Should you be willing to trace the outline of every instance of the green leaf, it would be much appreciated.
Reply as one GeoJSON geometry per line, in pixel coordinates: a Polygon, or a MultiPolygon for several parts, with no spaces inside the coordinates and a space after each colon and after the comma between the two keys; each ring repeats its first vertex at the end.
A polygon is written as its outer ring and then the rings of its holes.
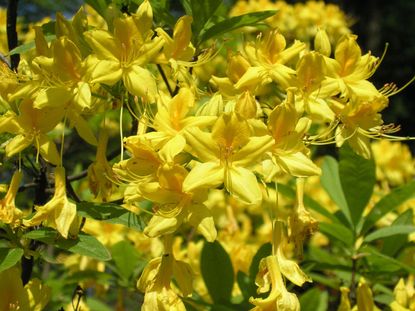
{"type": "Polygon", "coordinates": [[[365,242],[370,242],[378,239],[400,234],[408,234],[414,232],[415,232],[415,227],[410,225],[394,225],[396,226],[384,227],[379,229],[366,236],[364,239],[365,242]]]}
{"type": "MultiPolygon", "coordinates": [[[[408,243],[408,239],[407,234],[403,234],[391,237],[383,239],[383,243],[382,252],[383,253],[392,257],[395,257],[400,250],[408,243]]],[[[413,225],[413,209],[408,209],[403,213],[396,218],[392,224],[392,226],[399,225],[413,225]]]]}
{"type": "Polygon", "coordinates": [[[99,260],[106,261],[110,260],[111,256],[108,250],[94,237],[86,234],[82,232],[79,233],[76,239],[65,239],[59,235],[56,231],[50,228],[41,228],[43,229],[35,230],[31,231],[23,235],[23,238],[32,239],[40,241],[46,244],[52,245],[60,249],[66,250],[70,252],[75,253],[82,255],[91,257],[99,260]]]}
{"type": "Polygon", "coordinates": [[[358,155],[347,145],[344,145],[340,150],[339,173],[341,184],[354,228],[356,228],[361,218],[363,212],[372,195],[374,186],[376,181],[375,163],[373,159],[366,159],[358,155]]]}
{"type": "Polygon", "coordinates": [[[302,295],[300,297],[299,302],[300,300],[301,310],[304,311],[323,311],[328,310],[328,292],[326,291],[321,291],[320,289],[316,288],[312,288],[302,295]]]}
{"type": "MultiPolygon", "coordinates": [[[[10,51],[8,55],[22,54],[31,50],[35,47],[35,41],[30,41],[30,42],[20,45],[10,51]]],[[[56,36],[54,35],[46,35],[45,38],[47,42],[51,42],[52,40],[56,38],[56,36]]]]}
{"type": "Polygon", "coordinates": [[[110,223],[123,225],[129,228],[137,230],[141,232],[143,231],[146,225],[142,215],[138,215],[133,213],[122,207],[116,204],[110,203],[99,203],[85,202],[77,203],[77,211],[79,216],[95,219],[110,223]]]}
{"type": "Polygon", "coordinates": [[[12,267],[20,260],[23,255],[24,251],[20,248],[12,248],[14,249],[6,248],[0,248],[0,272],[1,272],[8,269],[12,267]]]}
{"type": "Polygon", "coordinates": [[[330,223],[320,222],[319,225],[319,229],[322,233],[331,238],[333,238],[344,243],[345,245],[350,247],[353,246],[354,241],[353,236],[353,232],[347,227],[341,224],[337,223],[330,223]]]}
{"type": "Polygon", "coordinates": [[[407,184],[394,189],[387,195],[382,198],[379,202],[377,202],[370,212],[365,218],[365,221],[363,225],[362,233],[364,234],[380,219],[385,215],[390,212],[409,199],[413,198],[415,195],[415,181],[412,181],[407,184]]]}
{"type": "Polygon", "coordinates": [[[191,2],[191,0],[179,0],[186,14],[186,15],[193,16],[191,2]]]}
{"type": "Polygon", "coordinates": [[[321,184],[330,197],[335,203],[339,208],[351,225],[351,216],[349,210],[348,204],[345,197],[341,183],[339,173],[339,165],[337,161],[333,157],[327,156],[323,159],[322,169],[321,184]]]}
{"type": "Polygon", "coordinates": [[[384,273],[394,273],[402,269],[412,274],[415,274],[415,268],[404,263],[396,259],[381,253],[375,248],[368,246],[364,246],[366,247],[361,248],[360,253],[366,253],[369,255],[365,257],[367,261],[369,266],[368,270],[375,274],[384,273]]]}
{"type": "Polygon", "coordinates": [[[249,26],[257,25],[261,21],[271,16],[275,15],[276,11],[271,11],[270,10],[266,11],[249,13],[243,15],[231,17],[224,20],[220,22],[215,24],[204,31],[199,38],[199,42],[203,42],[207,40],[242,27],[249,26]]]}
{"type": "MultiPolygon", "coordinates": [[[[209,20],[215,13],[218,8],[222,2],[221,0],[206,0],[202,1],[198,0],[190,0],[190,5],[193,18],[192,31],[194,36],[201,36],[202,30],[209,20]]],[[[202,41],[197,41],[200,42],[202,41]]]]}
{"type": "Polygon", "coordinates": [[[218,241],[211,243],[205,242],[201,255],[201,273],[212,300],[216,303],[225,303],[230,301],[230,299],[234,281],[234,274],[232,264],[228,254],[227,253],[218,241]]]}
{"type": "MultiPolygon", "coordinates": [[[[326,217],[334,222],[338,222],[338,219],[330,212],[316,201],[309,196],[308,195],[304,195],[304,202],[305,206],[313,210],[321,215],[326,217]]],[[[278,183],[278,191],[283,195],[289,198],[294,199],[296,198],[296,195],[295,190],[290,187],[290,186],[278,183]]]]}
{"type": "Polygon", "coordinates": [[[137,251],[131,243],[127,241],[121,241],[112,246],[111,250],[111,254],[117,268],[117,270],[122,277],[128,280],[131,276],[137,266],[140,257],[137,251]]]}

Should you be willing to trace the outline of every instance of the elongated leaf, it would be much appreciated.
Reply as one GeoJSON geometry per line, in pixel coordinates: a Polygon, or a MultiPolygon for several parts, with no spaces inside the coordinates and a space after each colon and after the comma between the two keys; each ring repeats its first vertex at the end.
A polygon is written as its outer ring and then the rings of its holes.
{"type": "Polygon", "coordinates": [[[272,11],[268,10],[270,11],[255,12],[229,18],[222,21],[210,27],[204,31],[199,40],[201,42],[205,41],[212,38],[234,30],[242,27],[249,26],[257,25],[261,21],[271,16],[275,15],[276,11],[272,11]]]}
{"type": "MultiPolygon", "coordinates": [[[[10,51],[8,55],[22,54],[31,50],[35,47],[35,42],[33,41],[26,43],[18,46],[10,51]]],[[[56,36],[54,35],[46,35],[45,38],[47,42],[51,42],[52,40],[56,38],[56,36]]]]}
{"type": "Polygon", "coordinates": [[[380,273],[385,272],[393,273],[403,269],[412,274],[415,274],[415,268],[404,263],[396,259],[389,256],[383,254],[374,248],[370,246],[365,246],[359,251],[362,253],[367,253],[370,255],[366,257],[369,264],[369,269],[375,273],[380,273]]]}
{"type": "Polygon", "coordinates": [[[377,239],[383,238],[400,234],[408,234],[414,232],[415,232],[415,227],[410,225],[397,225],[393,226],[381,228],[366,236],[364,239],[365,242],[369,242],[373,241],[377,239]]]}
{"type": "MultiPolygon", "coordinates": [[[[304,203],[306,207],[311,209],[334,222],[338,222],[338,219],[331,213],[325,208],[322,206],[316,201],[309,196],[308,195],[304,195],[304,203]]],[[[290,187],[290,186],[278,183],[278,191],[286,197],[294,199],[296,195],[295,190],[290,187]]]]}
{"type": "Polygon", "coordinates": [[[342,242],[347,246],[349,246],[349,247],[353,245],[353,232],[347,227],[337,223],[328,223],[320,222],[319,225],[319,230],[324,234],[330,237],[342,242]]]}
{"type": "Polygon", "coordinates": [[[202,1],[198,0],[190,0],[190,4],[193,17],[192,29],[194,36],[199,36],[202,32],[202,30],[209,20],[215,13],[218,8],[222,2],[221,0],[206,0],[202,1]]]}
{"type": "Polygon", "coordinates": [[[231,294],[234,281],[234,275],[231,261],[227,253],[220,244],[220,243],[216,241],[212,243],[206,242],[202,250],[201,257],[201,271],[203,278],[212,300],[216,303],[224,303],[230,301],[231,294]]]}
{"type": "MultiPolygon", "coordinates": [[[[383,253],[392,257],[395,257],[400,250],[408,243],[408,238],[407,234],[403,234],[395,236],[389,237],[382,240],[383,243],[382,252],[383,253]]],[[[392,226],[399,225],[413,225],[413,209],[409,209],[403,213],[396,218],[392,224],[392,226]]]]}
{"type": "Polygon", "coordinates": [[[363,225],[362,234],[366,233],[378,220],[388,213],[392,211],[409,199],[415,197],[415,181],[412,181],[407,184],[394,189],[387,195],[382,198],[379,202],[377,202],[368,215],[365,217],[365,221],[363,225]]]}
{"type": "Polygon", "coordinates": [[[42,228],[42,229],[30,231],[23,236],[25,238],[37,240],[47,244],[52,245],[60,249],[66,250],[70,252],[75,253],[82,255],[91,257],[99,260],[106,261],[110,260],[111,256],[108,250],[94,237],[86,234],[81,231],[76,239],[65,239],[58,234],[55,230],[48,228],[42,228]]]}
{"type": "Polygon", "coordinates": [[[142,232],[146,225],[142,215],[137,215],[116,204],[105,203],[79,202],[81,203],[77,203],[77,211],[79,216],[80,216],[115,224],[120,224],[125,226],[142,232]]]}
{"type": "Polygon", "coordinates": [[[14,249],[6,248],[0,248],[0,272],[1,272],[8,269],[12,267],[20,260],[23,255],[24,251],[20,248],[12,248],[14,249]]]}
{"type": "Polygon", "coordinates": [[[343,190],[353,225],[356,227],[360,220],[363,212],[373,192],[374,185],[376,181],[375,168],[375,163],[373,159],[366,159],[356,154],[348,145],[344,145],[340,150],[339,173],[341,185],[343,190]]]}
{"type": "Polygon", "coordinates": [[[321,184],[330,197],[336,204],[349,222],[351,225],[351,217],[347,201],[346,200],[340,180],[339,171],[339,166],[337,161],[333,157],[327,156],[323,160],[322,169],[321,184]]]}

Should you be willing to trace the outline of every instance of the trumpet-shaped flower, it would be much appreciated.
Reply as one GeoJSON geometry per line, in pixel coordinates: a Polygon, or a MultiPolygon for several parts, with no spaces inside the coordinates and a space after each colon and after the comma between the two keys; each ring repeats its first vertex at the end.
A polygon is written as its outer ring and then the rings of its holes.
{"type": "Polygon", "coordinates": [[[212,129],[212,133],[204,132],[197,128],[190,129],[185,133],[186,141],[192,147],[191,152],[203,163],[198,163],[194,166],[189,174],[184,181],[183,188],[185,192],[191,192],[195,189],[200,187],[209,188],[217,187],[223,183],[230,194],[249,204],[258,204],[262,199],[262,195],[255,176],[248,168],[254,165],[263,157],[265,152],[269,151],[273,143],[272,137],[268,136],[251,137],[249,125],[246,120],[234,112],[222,114],[218,119],[212,129]]]}
{"type": "Polygon", "coordinates": [[[362,53],[360,48],[356,41],[358,36],[347,34],[340,39],[336,46],[334,59],[325,57],[327,68],[327,75],[329,80],[334,79],[338,84],[336,87],[341,95],[349,98],[357,96],[365,99],[369,99],[380,94],[373,84],[367,80],[374,72],[377,68],[378,58],[373,56],[369,53],[362,56],[362,53]]]}
{"type": "Polygon", "coordinates": [[[114,19],[114,29],[113,33],[103,30],[92,30],[85,33],[85,38],[95,54],[96,59],[96,63],[92,73],[92,83],[103,83],[111,85],[122,79],[126,88],[131,94],[145,98],[150,102],[154,102],[157,91],[156,83],[154,78],[150,71],[144,67],[160,52],[165,41],[160,37],[151,38],[150,34],[151,30],[152,16],[151,7],[147,1],[144,1],[139,8],[137,16],[125,16],[114,19]]]}
{"type": "Polygon", "coordinates": [[[186,309],[176,290],[171,287],[171,282],[174,277],[178,288],[183,296],[187,296],[191,294],[193,288],[192,284],[193,274],[192,270],[189,264],[175,259],[172,249],[171,240],[171,235],[165,238],[165,247],[164,254],[160,257],[151,260],[146,267],[137,283],[137,288],[141,291],[145,293],[144,302],[141,308],[144,311],[165,311],[169,310],[180,311],[185,311],[186,309]]]}
{"type": "MultiPolygon", "coordinates": [[[[288,88],[286,100],[282,103],[274,108],[269,117],[268,126],[270,132],[275,141],[274,147],[272,149],[272,155],[274,163],[283,171],[293,176],[304,177],[315,175],[319,175],[321,171],[311,160],[307,155],[308,151],[303,142],[303,138],[310,125],[311,120],[305,117],[300,118],[295,107],[294,90],[288,88]]],[[[267,179],[272,179],[273,176],[268,176],[267,179]]]]}
{"type": "Polygon", "coordinates": [[[12,179],[5,197],[0,200],[0,220],[4,223],[13,225],[17,225],[22,217],[22,211],[15,206],[15,198],[23,175],[21,171],[16,171],[13,175],[12,179]]]}
{"type": "Polygon", "coordinates": [[[16,115],[14,112],[10,111],[0,117],[0,132],[7,132],[17,135],[6,143],[6,153],[9,157],[20,152],[32,144],[35,146],[39,154],[47,161],[53,164],[58,164],[60,160],[55,143],[45,134],[54,128],[63,117],[63,111],[56,108],[50,108],[38,109],[34,108],[31,100],[24,100],[19,107],[19,115],[16,115]]]}
{"type": "Polygon", "coordinates": [[[29,226],[39,225],[41,223],[45,221],[48,225],[54,227],[64,238],[68,238],[69,233],[77,233],[76,210],[76,204],[69,201],[66,195],[66,188],[65,169],[59,166],[55,168],[55,193],[51,200],[44,205],[36,207],[36,212],[31,219],[24,221],[24,225],[29,226]]]}
{"type": "Polygon", "coordinates": [[[275,82],[283,89],[285,89],[293,84],[295,75],[295,70],[286,65],[287,63],[298,55],[306,47],[305,43],[300,42],[296,40],[292,46],[286,48],[286,41],[283,35],[274,30],[258,37],[256,44],[247,44],[245,48],[245,52],[249,61],[253,67],[250,67],[239,80],[235,87],[239,89],[251,85],[257,85],[262,79],[267,78],[275,82]]]}

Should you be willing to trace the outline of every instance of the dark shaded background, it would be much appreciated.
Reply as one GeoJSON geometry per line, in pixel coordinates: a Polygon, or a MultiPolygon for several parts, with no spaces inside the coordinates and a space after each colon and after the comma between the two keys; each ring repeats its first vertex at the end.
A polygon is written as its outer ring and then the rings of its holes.
{"type": "MultiPolygon", "coordinates": [[[[415,75],[415,0],[396,0],[392,1],[382,0],[327,0],[326,3],[333,3],[339,5],[355,22],[351,29],[359,36],[358,41],[364,52],[371,51],[374,55],[379,56],[383,53],[386,41],[390,44],[385,58],[372,80],[378,88],[389,82],[394,82],[401,87],[415,75]]],[[[401,136],[415,136],[415,95],[415,85],[412,84],[399,94],[390,98],[390,105],[384,113],[384,119],[386,123],[402,124],[401,136]]],[[[47,15],[53,16],[56,11],[63,11],[69,16],[75,12],[84,1],[80,0],[30,0],[19,0],[19,15],[31,21],[35,21],[47,15]]],[[[169,3],[176,9],[180,9],[179,0],[174,0],[169,3]]],[[[0,6],[6,6],[7,0],[0,0],[0,6]]],[[[415,152],[415,142],[408,142],[411,147],[415,152]]],[[[294,3],[299,1],[288,0],[289,3],[294,3]]]]}

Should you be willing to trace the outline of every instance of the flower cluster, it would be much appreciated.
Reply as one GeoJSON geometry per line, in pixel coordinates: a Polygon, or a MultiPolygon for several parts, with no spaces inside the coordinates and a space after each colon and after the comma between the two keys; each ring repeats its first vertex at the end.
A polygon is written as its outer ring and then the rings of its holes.
{"type": "MultiPolygon", "coordinates": [[[[121,201],[124,207],[139,214],[150,213],[152,218],[145,225],[144,236],[163,241],[161,254],[149,262],[137,283],[137,288],[145,294],[143,310],[185,309],[182,298],[190,295],[196,286],[206,293],[194,262],[200,253],[200,245],[187,243],[189,251],[185,256],[174,243],[182,243],[178,235],[190,232],[190,238],[199,233],[208,243],[219,239],[229,251],[246,254],[246,259],[232,258],[234,266],[244,270],[253,255],[252,246],[271,240],[273,253],[261,260],[257,277],[258,294],[269,293],[268,298],[250,298],[256,310],[299,310],[299,299],[285,287],[286,279],[299,286],[312,281],[300,268],[293,258],[302,254],[304,241],[317,230],[317,222],[306,209],[303,202],[305,177],[321,175],[321,170],[312,157],[312,146],[335,144],[340,147],[347,141],[356,153],[366,158],[371,158],[370,138],[390,138],[398,127],[383,124],[381,112],[388,105],[389,97],[400,91],[390,83],[379,90],[369,80],[382,60],[361,50],[355,37],[348,28],[349,22],[338,7],[313,1],[292,6],[283,2],[239,1],[231,12],[231,16],[266,8],[280,10],[266,21],[270,28],[247,36],[227,51],[210,42],[202,46],[192,43],[192,16],[179,17],[171,33],[153,25],[153,7],[145,0],[134,13],[126,15],[113,7],[108,9],[107,19],[88,24],[87,12],[81,8],[70,21],[58,14],[56,18],[54,38],[46,37],[40,27],[35,27],[35,48],[15,73],[5,64],[1,65],[0,95],[8,107],[0,117],[0,133],[10,134],[3,145],[7,157],[21,156],[25,149],[34,146],[37,161],[47,161],[54,170],[54,194],[47,203],[37,204],[31,216],[16,207],[15,199],[23,172],[19,169],[15,172],[0,206],[0,221],[14,228],[28,228],[41,225],[54,228],[66,239],[75,238],[82,227],[76,204],[68,199],[68,181],[65,168],[65,137],[73,128],[82,140],[97,148],[95,159],[88,168],[88,186],[93,202],[121,201]],[[296,178],[297,195],[294,206],[284,210],[282,201],[278,199],[278,181],[296,178]],[[121,156],[111,163],[107,158],[107,146],[115,131],[110,125],[120,120],[121,156]],[[206,66],[218,58],[227,64],[224,72],[214,72],[207,84],[202,76],[206,66]],[[262,224],[258,230],[251,229],[250,213],[260,215],[262,224]],[[96,115],[102,117],[98,136],[89,119],[96,115]],[[128,136],[125,127],[127,112],[133,125],[128,136]],[[249,242],[250,233],[258,236],[257,242],[249,242]],[[113,117],[113,112],[119,113],[119,120],[113,117]]],[[[92,223],[88,220],[84,230],[99,231],[92,223]]],[[[384,172],[392,180],[405,178],[384,172]]]]}

